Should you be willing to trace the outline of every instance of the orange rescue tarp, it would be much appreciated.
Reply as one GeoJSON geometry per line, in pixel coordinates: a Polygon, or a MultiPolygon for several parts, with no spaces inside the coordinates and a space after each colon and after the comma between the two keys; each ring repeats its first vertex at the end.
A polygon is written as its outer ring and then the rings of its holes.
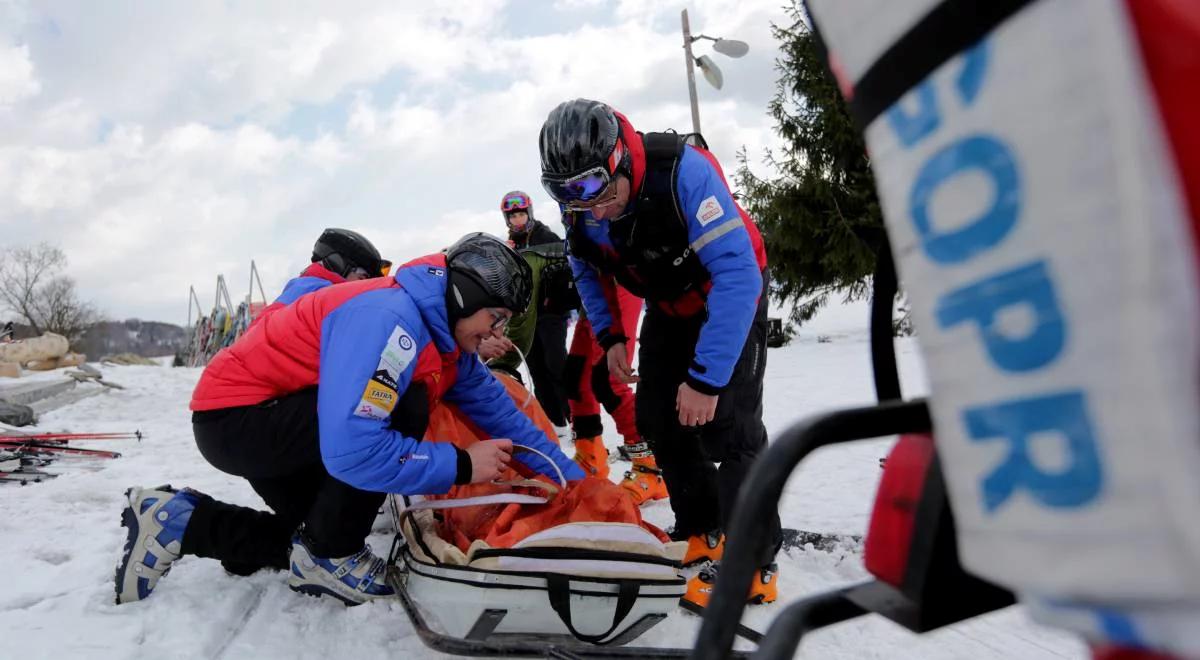
{"type": "MultiPolygon", "coordinates": [[[[438,533],[466,553],[473,540],[482,540],[492,547],[511,547],[522,539],[536,532],[569,522],[608,522],[637,524],[652,532],[664,542],[670,540],[661,530],[642,520],[639,508],[622,488],[610,481],[590,476],[574,484],[545,504],[498,504],[473,506],[442,510],[438,533]]],[[[432,408],[426,439],[433,441],[451,441],[462,449],[484,437],[475,425],[451,404],[441,403],[432,408]]],[[[550,442],[558,444],[553,427],[534,397],[513,378],[505,374],[496,374],[518,406],[546,435],[550,442]]],[[[513,492],[513,487],[486,483],[456,486],[443,498],[462,498],[489,494],[513,492]]],[[[519,479],[523,476],[510,467],[500,480],[519,479]]],[[[543,495],[541,491],[530,490],[530,494],[543,495]]]]}

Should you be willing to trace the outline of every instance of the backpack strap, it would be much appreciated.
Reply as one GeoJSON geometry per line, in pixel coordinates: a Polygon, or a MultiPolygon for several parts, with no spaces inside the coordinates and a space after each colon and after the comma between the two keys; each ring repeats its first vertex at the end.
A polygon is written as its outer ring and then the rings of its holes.
{"type": "Polygon", "coordinates": [[[673,132],[650,132],[641,134],[648,168],[662,161],[668,161],[676,159],[682,154],[685,141],[683,137],[673,132]]]}

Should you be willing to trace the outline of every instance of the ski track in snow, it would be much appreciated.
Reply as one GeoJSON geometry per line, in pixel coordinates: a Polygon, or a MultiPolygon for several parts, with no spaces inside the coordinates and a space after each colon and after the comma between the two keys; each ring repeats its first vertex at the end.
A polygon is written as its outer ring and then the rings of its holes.
{"type": "MultiPolygon", "coordinates": [[[[180,560],[147,601],[115,606],[112,574],[126,535],[119,522],[127,486],[187,485],[225,501],[264,507],[247,483],[211,468],[194,447],[187,404],[200,370],[142,366],[102,367],[105,378],[125,386],[44,415],[39,425],[22,431],[144,431],[145,441],[98,441],[79,445],[122,451],[120,460],[61,459],[47,469],[64,475],[43,484],[0,486],[0,564],[8,567],[0,594],[0,656],[15,658],[324,658],[445,657],[423,646],[396,600],[348,609],[332,599],[315,599],[290,592],[283,575],[263,572],[245,579],[227,575],[216,561],[191,557],[180,560]]],[[[954,658],[1088,658],[1084,645],[1072,636],[1030,622],[1021,608],[1012,608],[920,636],[876,616],[865,617],[818,631],[804,640],[798,658],[954,658]]],[[[801,331],[790,346],[769,351],[764,420],[773,436],[802,417],[839,407],[870,404],[874,398],[863,305],[831,309],[801,331]]],[[[864,533],[879,477],[877,459],[885,454],[892,440],[884,439],[819,450],[789,479],[781,509],[784,526],[824,532],[864,533]]],[[[787,601],[867,578],[859,548],[818,551],[808,547],[780,555],[780,603],[749,608],[743,623],[763,632],[787,601]]],[[[655,646],[690,646],[701,620],[681,610],[634,643],[655,646]]],[[[902,338],[897,345],[905,394],[911,396],[926,392],[914,341],[902,338]]],[[[668,503],[658,502],[643,508],[646,519],[665,528],[673,521],[668,503]]],[[[390,545],[390,535],[375,532],[369,540],[382,555],[390,545]]],[[[609,419],[606,425],[606,444],[613,450],[620,441],[609,419]]],[[[612,480],[619,481],[627,463],[613,463],[612,480]]],[[[20,380],[57,379],[62,375],[47,372],[20,380]]]]}

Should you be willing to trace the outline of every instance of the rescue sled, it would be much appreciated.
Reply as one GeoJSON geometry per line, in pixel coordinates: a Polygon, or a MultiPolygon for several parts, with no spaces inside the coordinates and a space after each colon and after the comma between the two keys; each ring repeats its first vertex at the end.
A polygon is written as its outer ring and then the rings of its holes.
{"type": "MultiPolygon", "coordinates": [[[[424,644],[441,652],[463,655],[520,655],[566,657],[628,657],[651,658],[685,657],[691,650],[626,646],[676,611],[687,582],[679,571],[685,547],[678,543],[664,543],[647,530],[634,524],[573,522],[542,530],[507,548],[492,548],[477,540],[466,553],[437,535],[435,510],[501,502],[545,503],[555,488],[545,483],[546,496],[512,493],[451,500],[428,500],[391,496],[389,506],[398,531],[389,558],[389,580],[424,644]]],[[[535,451],[518,445],[514,450],[535,451]]]]}

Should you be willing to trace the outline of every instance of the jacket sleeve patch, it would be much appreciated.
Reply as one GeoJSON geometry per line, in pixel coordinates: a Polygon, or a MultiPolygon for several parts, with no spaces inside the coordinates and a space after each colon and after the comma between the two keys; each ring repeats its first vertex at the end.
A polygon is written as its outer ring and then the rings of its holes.
{"type": "Polygon", "coordinates": [[[412,361],[416,353],[415,340],[401,327],[397,326],[392,332],[382,351],[375,371],[368,381],[355,411],[356,416],[379,420],[383,420],[388,418],[399,400],[398,383],[401,375],[412,361]]]}
{"type": "Polygon", "coordinates": [[[713,221],[722,217],[726,213],[714,194],[704,199],[700,204],[696,213],[696,217],[702,226],[706,226],[713,221]]]}

